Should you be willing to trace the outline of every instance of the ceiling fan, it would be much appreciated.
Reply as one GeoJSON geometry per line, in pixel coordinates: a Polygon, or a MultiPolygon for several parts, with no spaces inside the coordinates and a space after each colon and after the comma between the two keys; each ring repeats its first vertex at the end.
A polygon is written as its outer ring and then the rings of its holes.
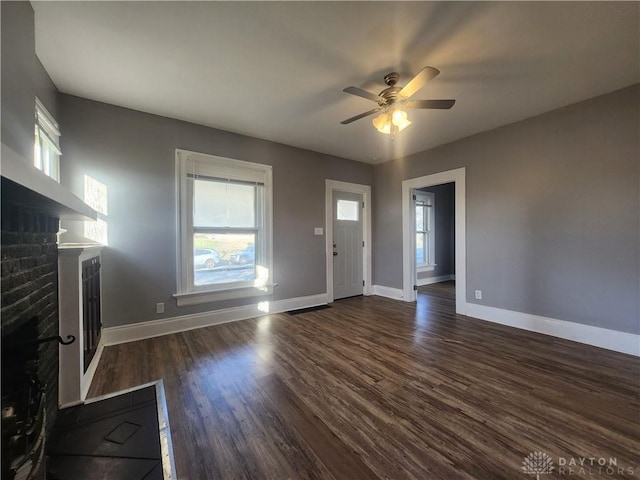
{"type": "Polygon", "coordinates": [[[396,133],[401,131],[412,123],[408,119],[405,109],[413,108],[422,109],[451,109],[455,103],[454,99],[438,100],[410,100],[410,98],[428,82],[440,73],[436,68],[426,66],[403,87],[396,86],[400,76],[398,72],[392,72],[384,76],[384,83],[389,86],[377,95],[354,86],[347,87],[342,91],[376,102],[378,107],[345,120],[341,124],[348,124],[370,115],[381,112],[372,122],[375,128],[382,133],[389,134],[393,140],[396,133]]]}

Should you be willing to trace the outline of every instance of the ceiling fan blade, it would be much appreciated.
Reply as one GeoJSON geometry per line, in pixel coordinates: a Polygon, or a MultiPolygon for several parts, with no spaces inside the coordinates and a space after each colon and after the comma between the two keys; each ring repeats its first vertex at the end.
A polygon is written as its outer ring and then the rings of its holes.
{"type": "Polygon", "coordinates": [[[379,108],[376,108],[366,112],[350,118],[341,122],[341,124],[345,125],[353,122],[360,119],[378,112],[383,109],[381,107],[377,107],[379,108]]]}
{"type": "Polygon", "coordinates": [[[455,103],[455,100],[451,99],[445,100],[416,100],[405,102],[403,105],[409,108],[428,109],[449,109],[453,107],[455,103]]]}
{"type": "Polygon", "coordinates": [[[406,98],[410,97],[419,90],[429,81],[439,74],[440,71],[432,67],[427,66],[422,70],[410,81],[405,85],[399,93],[399,95],[406,98]]]}
{"type": "Polygon", "coordinates": [[[344,89],[343,92],[349,93],[370,100],[380,103],[381,102],[385,102],[385,99],[375,94],[369,92],[360,88],[353,86],[351,86],[344,89]]]}

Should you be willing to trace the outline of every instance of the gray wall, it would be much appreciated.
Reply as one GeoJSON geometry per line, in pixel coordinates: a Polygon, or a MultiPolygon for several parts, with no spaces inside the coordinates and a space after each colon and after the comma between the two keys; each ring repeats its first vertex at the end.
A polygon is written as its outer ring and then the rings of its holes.
{"type": "Polygon", "coordinates": [[[33,162],[34,135],[35,95],[40,99],[53,116],[57,119],[57,90],[35,54],[35,36],[33,11],[30,3],[25,1],[15,2],[4,1],[0,3],[1,13],[1,113],[2,117],[1,138],[3,143],[15,151],[27,161],[33,162]]]}
{"type": "Polygon", "coordinates": [[[173,151],[177,147],[274,165],[274,258],[277,299],[319,293],[325,291],[323,238],[313,236],[313,227],[324,225],[324,178],[371,184],[373,169],[374,221],[374,283],[400,289],[402,284],[401,180],[466,166],[467,170],[467,302],[477,302],[471,298],[474,289],[482,289],[486,305],[640,334],[639,169],[639,86],[632,87],[373,168],[363,164],[63,95],[58,110],[55,87],[35,56],[33,13],[29,2],[1,2],[2,142],[31,161],[33,148],[34,95],[38,95],[61,124],[63,153],[61,169],[62,181],[82,196],[82,176],[87,173],[109,186],[110,247],[105,253],[105,324],[118,325],[229,306],[221,304],[176,309],[171,294],[175,292],[175,213],[173,151]],[[168,303],[165,315],[155,315],[155,302],[168,303]]]}
{"type": "MultiPolygon", "coordinates": [[[[257,302],[256,298],[177,308],[172,296],[176,291],[176,231],[175,148],[184,149],[265,164],[273,165],[274,207],[274,280],[279,284],[272,295],[274,300],[326,293],[324,236],[314,236],[314,227],[324,227],[325,178],[371,185],[373,168],[369,165],[114,106],[66,95],[60,95],[61,122],[65,132],[62,138],[63,159],[61,167],[62,183],[77,195],[82,196],[84,173],[108,186],[108,211],[109,247],[103,252],[104,320],[106,326],[122,325],[257,302]],[[157,302],[166,303],[165,314],[157,315],[154,309],[157,302]]],[[[71,232],[64,237],[64,241],[77,241],[80,226],[68,222],[63,226],[71,232]]]]}
{"type": "Polygon", "coordinates": [[[436,265],[433,271],[417,272],[417,278],[421,279],[451,275],[455,274],[455,183],[448,183],[440,185],[419,189],[422,191],[429,192],[434,194],[435,212],[435,261],[436,265]]]}
{"type": "Polygon", "coordinates": [[[467,301],[632,333],[640,333],[640,259],[639,116],[640,84],[501,128],[473,136],[399,160],[374,166],[374,284],[402,289],[402,249],[401,184],[403,180],[466,166],[467,301]],[[483,289],[483,301],[472,299],[474,289],[483,289]]]}

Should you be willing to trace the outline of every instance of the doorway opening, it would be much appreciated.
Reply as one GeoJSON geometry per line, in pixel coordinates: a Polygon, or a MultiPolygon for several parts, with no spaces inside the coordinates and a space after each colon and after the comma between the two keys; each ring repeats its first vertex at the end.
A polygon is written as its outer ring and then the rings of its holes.
{"type": "Polygon", "coordinates": [[[415,266],[416,276],[415,283],[418,287],[418,292],[424,286],[446,281],[455,280],[455,183],[450,183],[415,189],[413,196],[413,208],[415,212],[415,266]]]}
{"type": "MultiPolygon", "coordinates": [[[[402,185],[403,211],[403,300],[412,302],[417,300],[418,289],[441,282],[450,282],[440,287],[448,289],[448,295],[455,294],[456,313],[464,314],[466,310],[466,287],[465,168],[458,169],[403,181],[402,185]],[[440,225],[438,225],[438,214],[437,205],[443,203],[440,215],[440,225]],[[445,230],[439,241],[437,235],[438,227],[445,230]],[[440,244],[440,255],[438,255],[438,244],[440,244]]],[[[424,289],[435,295],[445,293],[437,291],[436,286],[424,289]]]]}
{"type": "Polygon", "coordinates": [[[446,303],[452,310],[455,306],[455,183],[448,183],[415,189],[413,197],[414,204],[416,233],[415,246],[415,256],[417,295],[417,301],[430,304],[435,302],[446,303]]]}

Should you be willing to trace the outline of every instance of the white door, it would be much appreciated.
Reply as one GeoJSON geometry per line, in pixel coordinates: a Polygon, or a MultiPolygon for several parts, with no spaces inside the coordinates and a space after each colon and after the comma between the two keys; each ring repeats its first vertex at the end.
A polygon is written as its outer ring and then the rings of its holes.
{"type": "Polygon", "coordinates": [[[363,237],[362,232],[363,218],[363,198],[362,194],[334,191],[333,198],[333,298],[337,299],[359,295],[363,295],[363,237]]]}

